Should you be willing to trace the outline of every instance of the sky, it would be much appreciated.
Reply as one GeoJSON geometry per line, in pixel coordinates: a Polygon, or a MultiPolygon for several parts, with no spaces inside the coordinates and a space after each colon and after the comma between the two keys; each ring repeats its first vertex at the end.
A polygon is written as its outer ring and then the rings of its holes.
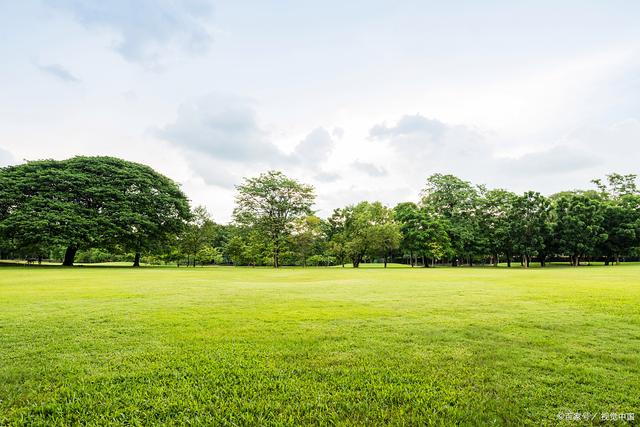
{"type": "Polygon", "coordinates": [[[244,178],[275,168],[316,188],[318,214],[326,216],[332,209],[363,200],[379,200],[389,204],[417,200],[429,174],[450,173],[479,184],[516,191],[535,190],[545,194],[591,186],[590,181],[612,172],[640,174],[640,1],[369,1],[115,0],[0,0],[0,166],[45,158],[63,159],[78,155],[107,155],[147,164],[178,182],[194,205],[205,205],[217,222],[231,219],[236,185],[244,178]]]}

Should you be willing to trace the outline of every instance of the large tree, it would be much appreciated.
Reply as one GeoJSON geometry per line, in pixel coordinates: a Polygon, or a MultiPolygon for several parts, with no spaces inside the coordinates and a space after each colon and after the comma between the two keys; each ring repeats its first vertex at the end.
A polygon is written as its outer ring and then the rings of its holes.
{"type": "Polygon", "coordinates": [[[295,220],[311,214],[311,207],[315,201],[314,188],[287,177],[279,171],[269,171],[256,177],[245,179],[243,184],[237,186],[236,206],[233,213],[234,220],[239,226],[253,229],[267,243],[272,255],[273,265],[276,269],[280,264],[280,256],[290,237],[295,220]]]}
{"type": "Polygon", "coordinates": [[[480,200],[479,208],[480,212],[479,219],[481,232],[485,237],[485,241],[486,249],[491,257],[495,265],[499,264],[500,256],[504,254],[508,267],[511,267],[511,263],[514,252],[515,238],[515,225],[517,220],[514,216],[514,206],[518,197],[517,195],[509,191],[502,189],[494,189],[486,192],[480,200]]]}
{"type": "Polygon", "coordinates": [[[427,268],[428,264],[427,259],[434,261],[449,256],[452,251],[449,237],[445,226],[443,220],[429,212],[426,207],[420,207],[413,203],[408,202],[398,204],[394,209],[395,218],[398,223],[402,238],[401,243],[401,247],[410,257],[412,266],[415,265],[415,260],[420,255],[423,259],[423,266],[427,268]]]}
{"type": "Polygon", "coordinates": [[[452,175],[434,174],[429,177],[425,187],[422,192],[422,206],[442,221],[446,226],[454,255],[452,259],[452,265],[457,265],[460,259],[467,259],[471,262],[479,241],[479,223],[477,206],[479,198],[478,189],[470,183],[452,175]]]}
{"type": "Polygon", "coordinates": [[[557,225],[556,232],[560,250],[568,255],[573,266],[578,266],[582,258],[593,253],[597,246],[607,239],[607,235],[603,227],[604,212],[601,199],[596,195],[573,192],[567,192],[554,197],[557,225]]]}
{"type": "Polygon", "coordinates": [[[82,248],[116,248],[135,253],[135,264],[139,265],[140,254],[159,247],[180,230],[189,216],[188,201],[176,183],[147,166],[111,157],[86,157],[80,156],[61,161],[51,160],[34,161],[0,169],[0,233],[15,242],[17,247],[45,248],[55,246],[66,246],[63,265],[73,265],[76,252],[82,248]]]}
{"type": "MultiPolygon", "coordinates": [[[[513,235],[516,250],[521,254],[524,266],[529,267],[532,257],[540,255],[544,253],[545,245],[545,237],[548,233],[547,230],[550,226],[550,212],[551,208],[550,203],[544,196],[537,192],[529,191],[520,196],[515,199],[513,207],[512,224],[514,231],[513,235]]],[[[544,260],[541,260],[541,265],[544,265],[544,260]]]]}
{"type": "Polygon", "coordinates": [[[340,234],[334,236],[344,243],[344,254],[351,259],[353,267],[357,268],[367,256],[371,257],[382,256],[386,267],[388,259],[392,251],[398,248],[402,237],[399,225],[393,218],[393,211],[378,202],[368,202],[364,201],[337,211],[342,217],[341,221],[333,220],[342,224],[340,234]]]}

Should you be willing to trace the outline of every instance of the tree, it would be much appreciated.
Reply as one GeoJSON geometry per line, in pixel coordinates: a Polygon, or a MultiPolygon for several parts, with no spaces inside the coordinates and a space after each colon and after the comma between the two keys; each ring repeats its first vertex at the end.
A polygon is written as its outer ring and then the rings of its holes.
{"type": "Polygon", "coordinates": [[[405,253],[409,255],[410,264],[413,268],[420,248],[419,229],[419,214],[418,207],[415,203],[409,202],[406,202],[397,204],[394,208],[395,217],[398,222],[401,235],[400,247],[405,253]]]}
{"type": "Polygon", "coordinates": [[[428,267],[427,259],[435,260],[450,256],[452,251],[450,241],[443,221],[436,216],[432,214],[424,207],[418,207],[415,203],[399,203],[394,209],[395,217],[399,224],[400,230],[402,236],[401,245],[408,252],[411,259],[411,266],[415,265],[414,257],[422,256],[425,261],[422,266],[428,267]]]}
{"type": "Polygon", "coordinates": [[[606,176],[606,183],[604,183],[599,179],[595,179],[590,182],[594,183],[597,186],[601,194],[604,198],[615,199],[627,195],[638,195],[639,191],[636,183],[637,179],[637,175],[631,174],[624,175],[616,173],[613,173],[606,176]]]}
{"type": "Polygon", "coordinates": [[[347,254],[346,250],[347,248],[345,224],[346,218],[345,212],[340,208],[334,210],[332,214],[324,224],[325,226],[325,237],[328,243],[328,248],[329,254],[335,257],[339,264],[340,264],[344,267],[347,254]]]}
{"type": "Polygon", "coordinates": [[[468,258],[471,263],[473,254],[476,249],[479,235],[479,225],[477,212],[478,190],[468,182],[451,175],[434,174],[429,177],[425,187],[422,192],[422,205],[429,212],[441,220],[446,227],[453,251],[452,265],[456,267],[459,258],[468,258]]]}
{"type": "Polygon", "coordinates": [[[296,253],[300,256],[300,260],[303,267],[306,267],[307,262],[307,258],[311,255],[314,250],[318,250],[322,242],[323,235],[322,232],[322,220],[318,217],[314,215],[310,215],[305,217],[299,218],[294,221],[292,229],[291,242],[296,253]]]}
{"type": "Polygon", "coordinates": [[[370,229],[372,244],[371,246],[372,254],[382,256],[384,264],[384,268],[387,268],[388,260],[394,250],[398,249],[402,237],[399,225],[394,219],[394,214],[392,210],[378,202],[374,202],[370,206],[371,219],[370,224],[370,229]]]}
{"type": "Polygon", "coordinates": [[[602,226],[603,220],[603,214],[602,203],[598,197],[580,193],[564,193],[555,199],[555,209],[557,217],[557,233],[560,249],[570,257],[571,265],[578,266],[581,258],[591,253],[597,245],[606,240],[607,236],[602,226]]]}
{"type": "Polygon", "coordinates": [[[192,210],[191,218],[180,235],[179,242],[180,248],[183,254],[187,256],[187,265],[192,264],[195,268],[198,253],[207,246],[211,247],[211,244],[215,237],[216,229],[214,223],[205,207],[199,206],[192,210]]]}
{"type": "Polygon", "coordinates": [[[200,248],[194,257],[194,267],[195,265],[195,261],[197,261],[204,265],[205,264],[220,264],[223,262],[223,258],[222,254],[218,248],[215,248],[209,245],[205,245],[200,248]]]}
{"type": "Polygon", "coordinates": [[[180,189],[174,182],[147,166],[111,157],[86,157],[81,156],[62,161],[50,160],[34,161],[0,169],[0,233],[15,242],[18,247],[32,247],[41,250],[47,247],[66,246],[63,265],[72,266],[76,252],[80,249],[92,248],[119,249],[135,253],[135,265],[139,265],[140,253],[158,248],[181,230],[189,215],[188,201],[180,189]]]}
{"type": "Polygon", "coordinates": [[[271,249],[274,268],[279,268],[279,257],[291,234],[293,224],[296,219],[312,214],[311,209],[315,199],[313,187],[298,182],[277,171],[270,171],[256,177],[245,179],[242,185],[237,186],[236,206],[233,213],[234,220],[238,225],[256,230],[258,234],[271,249]]]}
{"type": "MultiPolygon", "coordinates": [[[[515,248],[523,257],[523,265],[529,268],[531,258],[544,252],[546,231],[549,226],[550,214],[550,202],[543,196],[539,193],[530,191],[514,199],[513,212],[512,216],[513,220],[515,248]]],[[[542,259],[541,264],[545,264],[542,259]]]]}
{"type": "Polygon", "coordinates": [[[366,256],[382,256],[386,267],[390,253],[399,246],[401,238],[399,226],[393,219],[393,212],[379,202],[361,202],[354,206],[349,206],[339,211],[342,218],[339,222],[343,224],[341,233],[344,243],[345,255],[351,259],[353,267],[357,268],[366,256]]]}
{"type": "Polygon", "coordinates": [[[518,195],[503,189],[495,189],[486,192],[480,200],[480,204],[479,208],[481,213],[479,217],[481,231],[486,237],[485,241],[487,250],[491,256],[496,266],[499,263],[500,255],[504,253],[508,267],[511,267],[511,263],[514,252],[515,234],[515,229],[514,206],[518,195]]]}

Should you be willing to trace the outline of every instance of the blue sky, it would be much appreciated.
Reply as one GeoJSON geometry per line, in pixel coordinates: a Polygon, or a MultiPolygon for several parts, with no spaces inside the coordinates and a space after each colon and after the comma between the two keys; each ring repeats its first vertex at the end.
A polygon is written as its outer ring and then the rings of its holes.
{"type": "Polygon", "coordinates": [[[130,1],[28,0],[0,2],[0,82],[0,165],[41,158],[66,158],[77,154],[112,155],[149,164],[181,183],[194,203],[206,205],[217,220],[228,221],[233,204],[234,187],[242,178],[274,167],[317,187],[319,213],[359,200],[378,199],[390,204],[415,199],[429,173],[450,172],[475,182],[517,190],[533,189],[546,193],[589,185],[590,180],[610,172],[639,173],[640,139],[640,2],[539,1],[361,2],[150,0],[130,1]]]}

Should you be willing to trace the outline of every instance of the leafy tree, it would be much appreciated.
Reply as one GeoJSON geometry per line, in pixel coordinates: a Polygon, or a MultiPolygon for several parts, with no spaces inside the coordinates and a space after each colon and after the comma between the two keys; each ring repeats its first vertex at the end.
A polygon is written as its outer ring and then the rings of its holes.
{"type": "Polygon", "coordinates": [[[402,237],[398,223],[394,219],[394,212],[379,202],[370,203],[370,230],[372,243],[371,247],[372,255],[381,255],[384,263],[384,268],[387,268],[388,260],[394,250],[398,249],[402,237]]]}
{"type": "Polygon", "coordinates": [[[344,210],[338,208],[334,210],[332,214],[324,224],[325,228],[325,237],[328,243],[327,246],[329,254],[335,258],[339,264],[340,264],[344,267],[347,254],[347,238],[345,224],[347,218],[344,210]]]}
{"type": "Polygon", "coordinates": [[[514,200],[513,211],[513,224],[515,231],[513,235],[515,238],[515,249],[523,256],[523,265],[529,268],[531,258],[538,255],[543,252],[545,245],[545,240],[546,230],[550,225],[550,202],[543,196],[539,193],[530,191],[514,200]]]}
{"type": "MultiPolygon", "coordinates": [[[[426,259],[430,258],[434,261],[451,255],[451,246],[448,234],[445,226],[442,220],[431,214],[423,207],[419,207],[413,203],[407,202],[398,204],[394,209],[395,217],[398,222],[402,238],[401,243],[401,248],[408,252],[411,260],[411,266],[415,265],[414,259],[420,256],[426,259]]],[[[429,263],[425,262],[423,266],[427,267],[429,263]]]]}
{"type": "Polygon", "coordinates": [[[315,251],[319,251],[323,241],[322,220],[313,214],[308,216],[296,219],[293,224],[291,239],[292,245],[295,251],[299,256],[303,267],[306,267],[308,257],[315,251]]]}
{"type": "Polygon", "coordinates": [[[135,265],[139,265],[141,252],[152,250],[159,247],[180,231],[189,215],[188,201],[180,189],[174,182],[147,166],[111,157],[86,157],[81,156],[62,161],[48,160],[34,161],[0,169],[0,232],[20,247],[41,250],[63,244],[66,248],[63,265],[72,265],[78,249],[95,248],[118,249],[135,253],[135,265]]]}
{"type": "Polygon", "coordinates": [[[514,253],[515,235],[515,228],[516,218],[514,218],[514,206],[517,199],[517,195],[504,189],[495,189],[486,192],[480,200],[479,208],[481,213],[479,219],[481,232],[485,235],[485,239],[486,248],[496,265],[499,263],[500,255],[504,254],[508,267],[511,267],[511,261],[514,253]]]}
{"type": "Polygon", "coordinates": [[[602,204],[599,198],[582,193],[564,193],[555,199],[555,208],[557,216],[557,236],[561,250],[569,256],[573,266],[578,266],[581,258],[591,253],[595,247],[608,238],[602,226],[603,222],[603,213],[602,204]]]}
{"type": "Polygon", "coordinates": [[[215,224],[211,218],[206,208],[202,206],[198,206],[192,210],[191,218],[185,227],[179,238],[179,244],[182,253],[187,256],[187,265],[192,264],[195,268],[198,253],[207,246],[211,247],[211,244],[215,236],[216,230],[215,224]]]}
{"type": "Polygon", "coordinates": [[[628,174],[624,175],[616,173],[613,173],[606,176],[606,183],[599,179],[595,179],[591,181],[598,187],[602,196],[606,198],[615,199],[627,195],[636,195],[640,193],[636,183],[637,179],[637,175],[633,174],[628,174]]]}
{"type": "Polygon", "coordinates": [[[422,206],[445,224],[454,255],[452,265],[457,265],[460,258],[468,258],[471,262],[473,253],[477,248],[479,232],[479,224],[477,206],[479,196],[478,191],[473,185],[452,175],[434,174],[429,177],[425,187],[422,192],[422,206]]]}
{"type": "Polygon", "coordinates": [[[195,265],[195,261],[197,261],[204,265],[205,264],[223,264],[223,256],[220,250],[209,245],[205,245],[199,249],[194,258],[194,267],[195,265]]]}
{"type": "Polygon", "coordinates": [[[607,235],[607,239],[601,242],[598,248],[601,254],[605,256],[605,262],[607,265],[614,261],[619,264],[620,257],[631,254],[634,248],[640,246],[640,195],[627,194],[614,199],[605,200],[602,207],[603,211],[603,221],[602,226],[607,235]]]}
{"type": "Polygon", "coordinates": [[[366,256],[382,256],[386,266],[390,253],[399,246],[401,238],[399,227],[393,218],[393,212],[379,202],[361,202],[354,206],[349,206],[339,211],[342,218],[339,222],[343,224],[342,237],[344,241],[345,255],[351,259],[353,267],[357,268],[366,256]]]}
{"type": "Polygon", "coordinates": [[[245,179],[243,185],[237,186],[236,207],[233,214],[235,221],[238,225],[256,230],[265,242],[269,244],[272,254],[273,264],[275,268],[279,267],[279,257],[291,234],[293,224],[295,220],[310,214],[315,198],[314,192],[312,187],[298,182],[277,171],[269,171],[257,177],[245,179]]]}

